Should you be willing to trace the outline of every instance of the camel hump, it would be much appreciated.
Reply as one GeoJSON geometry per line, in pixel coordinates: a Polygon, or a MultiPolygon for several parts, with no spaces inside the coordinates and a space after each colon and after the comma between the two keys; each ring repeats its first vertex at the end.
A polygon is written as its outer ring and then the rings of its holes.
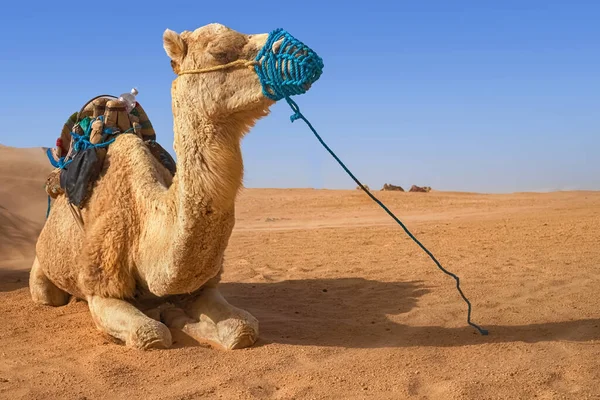
{"type": "Polygon", "coordinates": [[[107,148],[120,134],[134,134],[141,138],[148,147],[153,156],[174,175],[176,170],[176,163],[169,153],[156,142],[156,134],[149,118],[142,106],[132,97],[133,101],[127,104],[119,98],[109,95],[100,95],[91,99],[77,112],[72,113],[64,124],[54,147],[47,149],[47,155],[51,163],[55,168],[48,177],[46,183],[46,192],[53,198],[65,193],[72,204],[82,207],[85,202],[90,196],[92,188],[102,169],[107,148]]]}

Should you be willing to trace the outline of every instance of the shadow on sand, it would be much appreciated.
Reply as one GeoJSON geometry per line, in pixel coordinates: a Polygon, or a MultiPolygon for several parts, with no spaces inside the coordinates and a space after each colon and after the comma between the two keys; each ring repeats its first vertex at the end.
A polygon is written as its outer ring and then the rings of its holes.
{"type": "MultiPolygon", "coordinates": [[[[251,312],[260,321],[260,339],[254,346],[262,346],[275,343],[304,346],[315,346],[357,348],[411,347],[418,346],[451,347],[494,343],[564,341],[584,342],[600,339],[600,319],[590,319],[508,326],[504,325],[489,325],[483,320],[476,321],[491,332],[488,336],[482,336],[473,328],[467,325],[457,328],[448,328],[437,326],[417,326],[401,325],[389,320],[387,316],[406,313],[415,308],[419,297],[430,292],[421,282],[382,282],[357,278],[341,278],[337,279],[310,279],[263,283],[221,283],[222,294],[233,304],[251,312]]],[[[4,270],[0,268],[0,292],[7,292],[28,287],[29,270],[4,270]]],[[[177,335],[179,344],[173,347],[182,347],[202,345],[182,333],[177,335]]]]}
{"type": "Polygon", "coordinates": [[[224,295],[234,304],[250,311],[260,322],[260,339],[255,346],[260,346],[275,343],[308,346],[335,346],[351,348],[375,348],[425,346],[448,347],[495,343],[518,342],[534,343],[548,341],[573,341],[582,342],[600,339],[600,319],[592,319],[509,326],[487,324],[483,321],[477,321],[490,331],[489,336],[482,336],[465,322],[465,327],[449,328],[434,326],[411,326],[398,324],[389,320],[386,316],[405,313],[414,308],[419,297],[429,292],[420,282],[383,282],[351,278],[343,279],[314,279],[285,281],[269,283],[223,283],[221,287],[224,295]]]}

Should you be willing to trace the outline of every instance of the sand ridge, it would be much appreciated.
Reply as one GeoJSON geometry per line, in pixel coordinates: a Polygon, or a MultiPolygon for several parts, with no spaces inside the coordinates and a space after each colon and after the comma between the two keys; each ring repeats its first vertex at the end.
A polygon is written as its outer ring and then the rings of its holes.
{"type": "Polygon", "coordinates": [[[212,398],[235,399],[531,399],[573,399],[600,398],[600,306],[597,288],[600,283],[600,192],[521,193],[502,195],[439,192],[423,193],[376,192],[377,196],[396,213],[447,268],[461,277],[461,286],[473,304],[473,320],[491,332],[483,337],[466,324],[466,308],[454,285],[381,209],[359,190],[245,189],[237,202],[237,223],[227,251],[223,293],[232,303],[247,309],[259,319],[261,332],[256,347],[224,353],[176,332],[174,349],[143,352],[128,349],[96,331],[84,301],[73,301],[61,309],[34,305],[29,298],[27,280],[37,235],[45,220],[46,200],[43,183],[51,168],[41,149],[16,149],[0,145],[0,311],[0,399],[84,399],[117,398],[180,399],[212,398]]]}

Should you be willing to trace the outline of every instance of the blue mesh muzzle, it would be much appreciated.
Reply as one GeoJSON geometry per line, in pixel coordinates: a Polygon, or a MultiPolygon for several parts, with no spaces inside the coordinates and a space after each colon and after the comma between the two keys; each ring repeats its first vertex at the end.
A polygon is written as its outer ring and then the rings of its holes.
{"type": "Polygon", "coordinates": [[[286,31],[280,28],[275,30],[270,33],[266,43],[256,57],[255,70],[259,77],[263,90],[264,95],[275,101],[291,96],[305,93],[310,87],[321,76],[324,65],[322,59],[310,48],[292,36],[286,31]],[[273,46],[280,39],[284,39],[278,49],[274,53],[273,46]]]}

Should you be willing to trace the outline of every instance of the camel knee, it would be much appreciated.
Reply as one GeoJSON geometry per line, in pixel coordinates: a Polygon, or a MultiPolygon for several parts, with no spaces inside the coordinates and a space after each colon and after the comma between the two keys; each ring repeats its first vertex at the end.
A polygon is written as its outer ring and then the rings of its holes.
{"type": "Polygon", "coordinates": [[[226,349],[237,349],[252,346],[258,338],[259,332],[259,324],[257,319],[247,311],[234,306],[227,302],[217,288],[205,288],[199,296],[192,303],[187,305],[186,310],[187,314],[198,320],[198,323],[186,324],[185,331],[194,337],[213,341],[218,343],[226,349]]]}
{"type": "Polygon", "coordinates": [[[70,295],[57,287],[56,285],[49,280],[42,270],[37,258],[36,256],[30,272],[29,285],[31,297],[34,302],[40,304],[54,306],[62,306],[68,303],[70,295]]]}
{"type": "Polygon", "coordinates": [[[125,341],[127,346],[140,349],[163,348],[169,348],[172,344],[172,336],[170,330],[162,323],[153,319],[149,319],[141,324],[129,334],[125,341]]]}
{"type": "Polygon", "coordinates": [[[93,296],[88,299],[88,303],[92,317],[98,329],[124,342],[126,346],[140,349],[161,348],[169,348],[172,344],[172,337],[170,331],[163,323],[151,318],[143,313],[133,305],[123,300],[93,296]]]}

